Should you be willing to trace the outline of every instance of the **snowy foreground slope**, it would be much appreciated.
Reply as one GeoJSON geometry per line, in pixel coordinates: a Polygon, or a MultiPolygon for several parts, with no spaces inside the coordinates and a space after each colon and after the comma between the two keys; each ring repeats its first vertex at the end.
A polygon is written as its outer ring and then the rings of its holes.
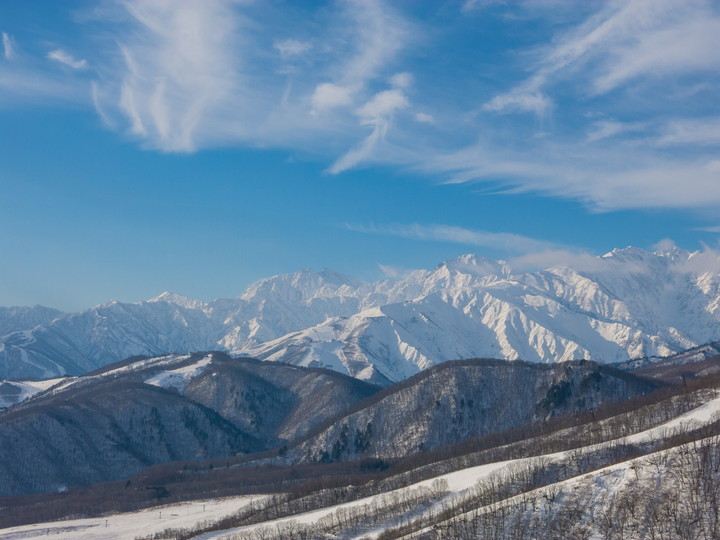
{"type": "Polygon", "coordinates": [[[648,356],[665,356],[720,339],[720,274],[706,263],[707,254],[676,249],[651,253],[633,247],[582,260],[573,267],[558,267],[518,275],[505,263],[468,255],[444,262],[432,270],[415,270],[402,279],[367,283],[329,271],[315,272],[309,270],[265,279],[249,287],[240,297],[205,303],[169,293],[136,305],[113,302],[76,314],[34,313],[31,318],[26,311],[3,311],[3,326],[10,332],[0,338],[0,378],[44,378],[83,373],[126,357],[213,349],[305,366],[325,366],[377,384],[401,380],[439,362],[454,359],[485,357],[551,362],[582,358],[610,363],[648,356]],[[26,323],[11,318],[12,312],[21,314],[26,323]]]}
{"type": "Polygon", "coordinates": [[[717,538],[720,531],[720,437],[720,393],[712,386],[592,422],[592,433],[582,424],[491,450],[459,456],[374,483],[377,487],[373,494],[346,500],[349,489],[324,489],[311,493],[214,500],[200,499],[180,505],[157,507],[138,512],[19,526],[0,530],[0,539],[30,538],[48,535],[65,539],[96,538],[182,538],[244,540],[331,538],[421,538],[428,539],[465,538],[523,539],[528,538],[717,538]],[[229,528],[221,526],[234,520],[238,524],[229,528]]]}
{"type": "Polygon", "coordinates": [[[676,501],[674,510],[663,507],[670,501],[657,499],[684,495],[689,499],[720,494],[720,448],[716,437],[631,459],[550,483],[546,486],[503,497],[504,484],[528,483],[528,477],[553,474],[571,461],[591,460],[602,453],[629,443],[660,443],[669,433],[678,434],[708,425],[720,419],[720,397],[711,397],[703,405],[661,425],[635,434],[626,439],[578,448],[570,452],[558,452],[495,462],[459,470],[378,495],[258,524],[199,535],[197,539],[251,540],[256,538],[271,539],[312,537],[377,538],[384,533],[387,537],[462,538],[640,538],[652,531],[661,538],[664,531],[672,535],[674,527],[685,526],[690,539],[704,532],[720,533],[716,513],[719,501],[699,501],[692,509],[692,503],[676,501]],[[643,515],[646,503],[667,514],[652,516],[643,515]],[[715,465],[715,470],[702,471],[703,464],[715,465]],[[705,480],[705,490],[700,489],[698,480],[705,480]],[[629,506],[618,512],[619,503],[629,506]]]}
{"type": "Polygon", "coordinates": [[[237,497],[218,499],[205,499],[184,503],[153,508],[141,511],[110,515],[97,518],[89,518],[46,523],[40,523],[22,527],[0,529],[0,540],[17,540],[50,535],[57,539],[84,539],[103,540],[126,539],[131,540],[139,536],[150,535],[170,527],[191,527],[208,520],[217,520],[235,512],[254,501],[261,500],[262,496],[254,497],[237,497]]]}

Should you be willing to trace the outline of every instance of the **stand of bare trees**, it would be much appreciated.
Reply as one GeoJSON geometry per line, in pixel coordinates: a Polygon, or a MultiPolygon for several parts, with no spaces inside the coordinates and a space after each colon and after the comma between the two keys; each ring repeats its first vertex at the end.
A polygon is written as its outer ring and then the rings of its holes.
{"type": "MultiPolygon", "coordinates": [[[[629,540],[639,538],[651,540],[708,540],[720,538],[720,437],[712,437],[636,460],[627,469],[622,469],[623,479],[616,491],[596,491],[595,476],[576,483],[553,484],[545,488],[500,501],[496,495],[517,479],[517,474],[493,479],[476,487],[474,495],[477,506],[467,511],[452,509],[453,517],[435,526],[422,538],[492,538],[500,540],[522,540],[528,538],[562,539],[571,538],[580,540],[599,536],[605,540],[629,540]]],[[[385,534],[382,539],[398,537],[394,534],[385,534]]]]}
{"type": "Polygon", "coordinates": [[[661,424],[708,399],[707,390],[701,390],[642,406],[631,411],[607,416],[594,422],[572,426],[503,446],[496,446],[420,466],[409,471],[358,484],[300,489],[268,497],[244,508],[239,514],[210,525],[185,531],[167,530],[153,538],[190,538],[205,531],[249,527],[236,533],[239,539],[311,538],[362,534],[380,525],[383,540],[408,536],[427,538],[586,538],[593,534],[609,539],[635,538],[642,529],[649,539],[719,538],[717,521],[718,481],[718,439],[711,437],[720,434],[720,420],[698,429],[684,429],[663,433],[659,439],[629,445],[623,437],[661,424]],[[440,489],[411,488],[398,491],[387,498],[389,492],[435,476],[482,464],[564,450],[562,459],[533,458],[525,459],[489,477],[460,497],[443,496],[440,489]],[[602,468],[649,454],[653,455],[632,465],[636,484],[629,483],[609,501],[591,501],[580,492],[568,492],[564,486],[568,480],[602,468]],[[371,496],[373,502],[346,506],[315,522],[303,523],[296,519],[297,515],[371,496]],[[693,495],[679,504],[680,495],[687,492],[693,495]],[[654,486],[646,480],[651,477],[658,478],[654,486]]]}

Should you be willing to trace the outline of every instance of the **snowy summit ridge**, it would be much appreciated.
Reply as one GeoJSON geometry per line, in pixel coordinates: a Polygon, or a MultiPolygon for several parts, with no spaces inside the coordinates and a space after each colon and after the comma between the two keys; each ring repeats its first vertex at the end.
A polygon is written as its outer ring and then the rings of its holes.
{"type": "Polygon", "coordinates": [[[453,359],[485,357],[551,362],[585,358],[607,363],[654,355],[667,355],[720,339],[720,265],[706,252],[691,253],[673,247],[652,252],[630,247],[595,257],[579,258],[575,264],[516,274],[507,263],[467,254],[444,262],[431,270],[414,270],[401,279],[367,283],[327,270],[319,272],[308,270],[271,277],[251,285],[239,298],[202,302],[168,292],[139,304],[110,303],[80,313],[65,314],[21,330],[16,323],[5,325],[13,330],[0,338],[0,377],[48,377],[87,371],[127,356],[216,349],[305,366],[325,366],[360,378],[380,382],[397,381],[437,363],[453,359]]]}

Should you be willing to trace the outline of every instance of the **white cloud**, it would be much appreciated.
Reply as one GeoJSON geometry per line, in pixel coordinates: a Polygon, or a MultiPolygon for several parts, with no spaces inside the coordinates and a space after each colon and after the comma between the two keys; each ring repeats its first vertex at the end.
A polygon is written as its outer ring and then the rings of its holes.
{"type": "MultiPolygon", "coordinates": [[[[312,112],[321,111],[351,104],[355,95],[359,94],[397,54],[407,41],[409,32],[408,25],[389,5],[377,0],[368,0],[364,2],[349,2],[344,5],[344,16],[351,22],[350,31],[352,50],[334,69],[338,74],[335,80],[317,85],[311,99],[312,112]]],[[[401,71],[390,78],[391,85],[400,89],[405,88],[412,83],[412,75],[401,71]]]]}
{"type": "Polygon", "coordinates": [[[664,21],[665,25],[639,32],[638,36],[628,36],[629,46],[611,47],[609,53],[610,58],[603,67],[594,82],[595,91],[602,93],[610,91],[631,80],[641,77],[658,77],[705,71],[710,70],[715,71],[720,61],[720,21],[715,17],[705,17],[703,12],[699,12],[696,18],[676,22],[664,21]]]}
{"type": "MultiPolygon", "coordinates": [[[[240,113],[233,109],[233,92],[238,90],[238,72],[234,49],[237,45],[234,37],[237,21],[227,2],[172,2],[168,0],[145,2],[132,0],[121,4],[126,8],[134,27],[133,32],[127,32],[120,42],[123,65],[106,68],[102,96],[109,101],[114,94],[116,101],[114,105],[129,123],[130,132],[150,142],[152,146],[165,151],[194,151],[198,145],[198,140],[226,136],[220,125],[226,125],[240,113]]],[[[103,101],[102,105],[108,109],[114,104],[103,101]]]]}
{"type": "Polygon", "coordinates": [[[599,121],[594,123],[592,129],[588,134],[586,139],[588,142],[592,142],[613,137],[617,135],[629,132],[644,130],[645,125],[641,123],[627,123],[610,120],[606,120],[604,121],[599,121]]]}
{"type": "Polygon", "coordinates": [[[47,54],[47,58],[54,60],[63,64],[76,70],[83,70],[88,68],[88,64],[87,60],[83,59],[78,60],[73,57],[68,53],[60,48],[55,50],[51,51],[47,54]]]}
{"type": "Polygon", "coordinates": [[[2,40],[5,60],[12,60],[15,56],[15,48],[13,40],[11,36],[8,33],[4,32],[2,34],[2,40]]]}
{"type": "Polygon", "coordinates": [[[379,71],[389,63],[406,44],[410,30],[409,25],[395,10],[385,3],[378,0],[367,0],[362,2],[349,2],[345,4],[347,14],[353,22],[355,52],[341,67],[342,79],[343,83],[352,87],[362,87],[370,80],[377,77],[379,71]]]}
{"type": "Polygon", "coordinates": [[[104,109],[101,103],[100,92],[98,85],[96,81],[91,81],[91,96],[94,108],[104,125],[110,128],[116,127],[113,121],[104,109]]]}
{"type": "Polygon", "coordinates": [[[662,129],[660,135],[656,143],[662,146],[681,145],[691,144],[692,145],[716,145],[720,144],[720,117],[711,117],[713,118],[681,119],[669,122],[662,129]]]}
{"type": "Polygon", "coordinates": [[[499,182],[513,192],[532,192],[563,198],[581,200],[597,211],[645,208],[710,208],[720,204],[720,167],[715,167],[715,161],[704,158],[683,159],[661,156],[641,148],[618,148],[588,149],[576,144],[550,142],[520,151],[502,147],[477,144],[443,156],[432,156],[425,160],[422,170],[449,175],[448,183],[481,182],[499,182]]]}
{"type": "Polygon", "coordinates": [[[461,8],[462,11],[465,12],[471,11],[477,9],[486,7],[491,5],[504,4],[506,3],[506,0],[466,0],[463,4],[461,8]]]}
{"type": "Polygon", "coordinates": [[[418,272],[418,270],[406,268],[394,265],[386,265],[378,263],[379,268],[385,277],[393,280],[400,279],[404,279],[408,277],[414,273],[418,272]]]}
{"type": "Polygon", "coordinates": [[[414,117],[417,122],[429,124],[433,124],[435,121],[433,116],[427,113],[421,112],[419,112],[414,115],[414,117]]]}
{"type": "MultiPolygon", "coordinates": [[[[576,249],[529,237],[512,233],[482,231],[447,225],[393,224],[380,226],[368,226],[348,225],[348,229],[362,233],[388,235],[424,241],[446,242],[496,250],[509,254],[508,262],[513,271],[522,272],[555,267],[569,267],[581,271],[610,272],[614,271],[615,260],[598,257],[576,249]]],[[[381,270],[389,278],[403,277],[412,271],[391,266],[379,265],[381,270]]],[[[632,266],[622,262],[624,271],[632,271],[632,266]]],[[[639,266],[637,271],[642,271],[645,267],[639,266]]]]}
{"type": "MultiPolygon", "coordinates": [[[[254,7],[231,0],[208,2],[157,0],[150,2],[127,0],[121,4],[125,12],[114,12],[111,24],[128,23],[116,39],[120,54],[106,62],[97,61],[98,84],[92,95],[96,110],[103,111],[105,124],[127,126],[127,131],[149,147],[166,151],[191,152],[216,145],[243,144],[302,149],[327,156],[340,153],[366,124],[379,127],[358,149],[360,156],[368,155],[385,130],[381,119],[358,122],[352,113],[378,93],[378,84],[388,81],[387,65],[392,62],[411,34],[409,26],[394,8],[378,1],[340,3],[320,16],[324,24],[316,26],[312,43],[293,39],[273,39],[272,32],[288,36],[290,21],[263,30],[261,47],[258,21],[250,19],[254,7]],[[303,67],[268,65],[265,37],[270,33],[270,43],[285,61],[303,56],[303,67]]],[[[394,79],[399,84],[410,80],[404,74],[394,79]]]]}
{"type": "Polygon", "coordinates": [[[691,254],[687,261],[681,263],[675,266],[673,270],[694,274],[700,274],[709,272],[714,273],[720,272],[720,252],[703,245],[704,249],[691,254]]]}
{"type": "Polygon", "coordinates": [[[351,88],[341,86],[331,83],[321,83],[316,88],[311,98],[312,108],[312,112],[321,112],[352,104],[352,92],[351,88]]]}
{"type": "Polygon", "coordinates": [[[385,137],[393,115],[397,110],[409,107],[409,102],[403,92],[398,89],[380,92],[355,112],[361,119],[361,124],[373,127],[371,133],[358,145],[337,160],[328,170],[331,174],[336,174],[354,167],[362,161],[366,160],[372,153],[377,143],[385,137]]]}
{"type": "Polygon", "coordinates": [[[522,111],[545,114],[551,102],[545,89],[562,79],[589,81],[588,93],[607,93],[628,82],[643,77],[652,78],[711,70],[715,72],[720,61],[720,19],[709,4],[700,0],[677,1],[671,0],[632,0],[624,2],[608,2],[599,12],[577,27],[554,39],[550,45],[537,51],[540,57],[528,79],[509,91],[495,96],[483,108],[495,112],[522,111]],[[578,78],[578,70],[586,70],[578,78]]]}
{"type": "Polygon", "coordinates": [[[379,263],[378,266],[382,272],[386,277],[394,279],[398,278],[402,275],[402,271],[396,267],[388,265],[384,265],[379,263]]]}
{"type": "Polygon", "coordinates": [[[544,116],[552,109],[553,105],[552,101],[545,95],[537,91],[529,89],[518,89],[509,93],[496,96],[487,103],[483,105],[483,109],[488,111],[501,113],[512,112],[532,112],[539,116],[544,116]]]}
{"type": "MultiPolygon", "coordinates": [[[[638,106],[632,121],[609,120],[594,123],[584,142],[606,141],[603,145],[583,145],[583,141],[560,137],[554,125],[545,138],[532,141],[521,131],[513,134],[505,144],[486,134],[476,143],[443,156],[430,152],[418,152],[419,169],[444,174],[448,182],[484,181],[493,183],[508,192],[531,192],[583,201],[597,211],[637,208],[712,208],[720,204],[720,162],[715,155],[703,155],[698,146],[717,145],[720,141],[720,120],[712,118],[673,121],[662,127],[658,137],[635,137],[632,144],[625,144],[630,133],[656,129],[657,122],[646,109],[656,107],[656,114],[667,114],[675,104],[672,95],[684,81],[694,88],[698,87],[698,77],[720,74],[720,15],[713,4],[699,0],[660,0],[656,1],[630,0],[599,4],[600,10],[581,23],[553,37],[548,45],[534,48],[518,58],[536,58],[530,66],[530,75],[514,87],[493,97],[482,106],[483,110],[495,112],[530,112],[543,117],[555,107],[579,104],[570,95],[595,100],[593,108],[618,101],[609,93],[635,82],[644,85],[641,92],[630,94],[638,106]],[[658,151],[658,146],[695,145],[694,154],[658,151]],[[554,102],[554,91],[562,87],[563,98],[554,102]]],[[[696,109],[703,110],[702,102],[695,96],[682,100],[686,107],[698,100],[696,109]]],[[[623,99],[621,110],[629,108],[623,99]]]]}
{"type": "Polygon", "coordinates": [[[513,253],[531,253],[550,250],[559,248],[556,244],[512,233],[475,230],[453,226],[435,224],[431,225],[411,224],[394,224],[379,226],[366,226],[348,225],[349,229],[358,232],[396,236],[418,240],[446,242],[500,250],[513,253]]]}
{"type": "Polygon", "coordinates": [[[651,248],[657,251],[670,251],[678,248],[677,244],[673,240],[669,238],[663,238],[654,244],[651,248]]]}
{"type": "Polygon", "coordinates": [[[3,47],[3,56],[7,61],[0,70],[0,107],[6,103],[26,102],[38,105],[57,105],[63,103],[83,104],[87,102],[87,83],[79,78],[74,70],[48,70],[45,57],[37,58],[27,54],[19,55],[13,37],[6,33],[2,33],[3,47]]]}
{"type": "MultiPolygon", "coordinates": [[[[333,163],[328,170],[336,174],[370,160],[413,168],[451,182],[489,182],[507,192],[530,192],[582,201],[598,211],[628,208],[694,208],[720,205],[720,161],[710,146],[720,145],[720,118],[704,114],[716,83],[704,70],[720,72],[717,48],[702,50],[701,42],[714,46],[720,19],[715,6],[695,0],[614,1],[572,11],[572,17],[556,26],[565,29],[546,43],[517,56],[530,59],[525,80],[488,99],[483,110],[503,113],[518,111],[544,116],[570,102],[563,114],[542,124],[544,138],[539,138],[535,119],[477,116],[476,92],[464,92],[465,74],[437,78],[436,87],[426,91],[431,79],[424,76],[422,88],[414,88],[409,66],[419,70],[417,50],[425,57],[434,40],[420,42],[420,32],[400,14],[404,5],[376,1],[342,2],[314,14],[312,22],[288,21],[262,27],[262,17],[252,21],[254,7],[231,0],[210,2],[130,0],[113,6],[113,19],[104,20],[103,38],[91,37],[113,49],[78,49],[96,73],[89,93],[87,77],[70,69],[49,69],[46,59],[6,62],[0,73],[0,97],[37,96],[87,101],[107,125],[124,129],[151,149],[191,152],[201,148],[235,144],[307,150],[333,163]],[[277,53],[285,59],[302,55],[302,70],[294,70],[290,78],[277,71],[277,53]],[[411,107],[409,95],[454,127],[447,131],[422,125],[434,123],[434,116],[411,107]],[[694,89],[688,98],[677,85],[665,96],[665,77],[676,75],[694,89]],[[597,113],[585,137],[578,135],[578,120],[588,109],[597,113]],[[635,92],[613,93],[634,80],[645,84],[635,92]],[[591,9],[597,13],[572,27],[572,18],[591,9]],[[289,35],[312,36],[312,43],[285,38],[289,35]],[[649,103],[656,108],[654,117],[641,108],[649,103]],[[651,133],[629,139],[628,134],[645,130],[651,133]],[[687,115],[668,122],[668,114],[687,115]],[[686,40],[668,40],[687,32],[686,40]],[[562,98],[554,94],[562,83],[562,98]]],[[[83,62],[66,54],[53,59],[69,66],[83,62]]],[[[9,35],[3,34],[6,58],[13,45],[9,35]]],[[[513,75],[501,70],[490,81],[513,75]]],[[[525,3],[509,9],[522,13],[525,3]]]]}
{"type": "Polygon", "coordinates": [[[586,253],[576,252],[560,249],[548,249],[510,258],[508,262],[514,271],[529,271],[554,267],[569,267],[578,270],[591,270],[598,269],[601,265],[597,257],[586,253]]]}
{"type": "Polygon", "coordinates": [[[274,48],[278,50],[280,54],[283,58],[287,58],[301,55],[309,51],[312,47],[311,43],[292,39],[287,39],[282,41],[278,41],[274,43],[274,48]]]}
{"type": "Polygon", "coordinates": [[[716,226],[710,226],[695,228],[694,230],[713,233],[720,233],[720,225],[716,226]]]}
{"type": "Polygon", "coordinates": [[[412,74],[406,72],[402,72],[394,75],[390,78],[390,85],[396,88],[403,89],[409,88],[412,84],[413,78],[412,74]]]}
{"type": "Polygon", "coordinates": [[[409,106],[407,98],[402,91],[395,89],[381,92],[377,94],[356,112],[361,117],[363,124],[374,125],[386,119],[397,110],[409,106]]]}
{"type": "MultiPolygon", "coordinates": [[[[618,265],[622,266],[622,272],[646,273],[648,270],[647,266],[622,259],[618,260],[612,257],[598,257],[582,252],[576,252],[564,250],[548,250],[512,258],[508,261],[514,271],[527,271],[555,267],[568,267],[581,272],[613,273],[618,271],[618,265]]],[[[692,253],[685,252],[671,267],[674,272],[683,273],[699,274],[707,272],[720,273],[720,253],[704,245],[703,250],[692,253]]],[[[675,251],[684,252],[671,239],[663,239],[652,247],[656,250],[670,252],[675,251]]]]}
{"type": "Polygon", "coordinates": [[[136,104],[135,95],[135,91],[132,85],[128,84],[123,84],[121,89],[119,105],[121,109],[127,116],[130,120],[132,133],[142,136],[148,134],[143,124],[143,120],[136,104]]]}

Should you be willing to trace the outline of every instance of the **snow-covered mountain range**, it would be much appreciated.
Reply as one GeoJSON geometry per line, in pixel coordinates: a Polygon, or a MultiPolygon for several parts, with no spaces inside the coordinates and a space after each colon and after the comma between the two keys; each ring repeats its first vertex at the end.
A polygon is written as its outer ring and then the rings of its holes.
{"type": "Polygon", "coordinates": [[[653,253],[630,247],[595,258],[578,258],[578,264],[525,273],[514,273],[507,263],[467,255],[444,262],[432,270],[416,270],[399,279],[367,283],[333,272],[308,270],[267,278],[252,285],[238,298],[202,302],[167,292],[146,302],[128,304],[114,301],[79,313],[61,314],[37,308],[33,318],[21,309],[26,324],[8,315],[8,310],[0,312],[2,327],[12,330],[0,338],[0,378],[54,377],[68,373],[82,373],[132,355],[220,349],[264,359],[306,366],[326,366],[362,379],[383,383],[401,380],[432,365],[452,359],[486,357],[551,362],[585,358],[610,363],[639,357],[668,355],[720,339],[720,271],[710,267],[703,252],[690,253],[676,248],[653,253]]]}

